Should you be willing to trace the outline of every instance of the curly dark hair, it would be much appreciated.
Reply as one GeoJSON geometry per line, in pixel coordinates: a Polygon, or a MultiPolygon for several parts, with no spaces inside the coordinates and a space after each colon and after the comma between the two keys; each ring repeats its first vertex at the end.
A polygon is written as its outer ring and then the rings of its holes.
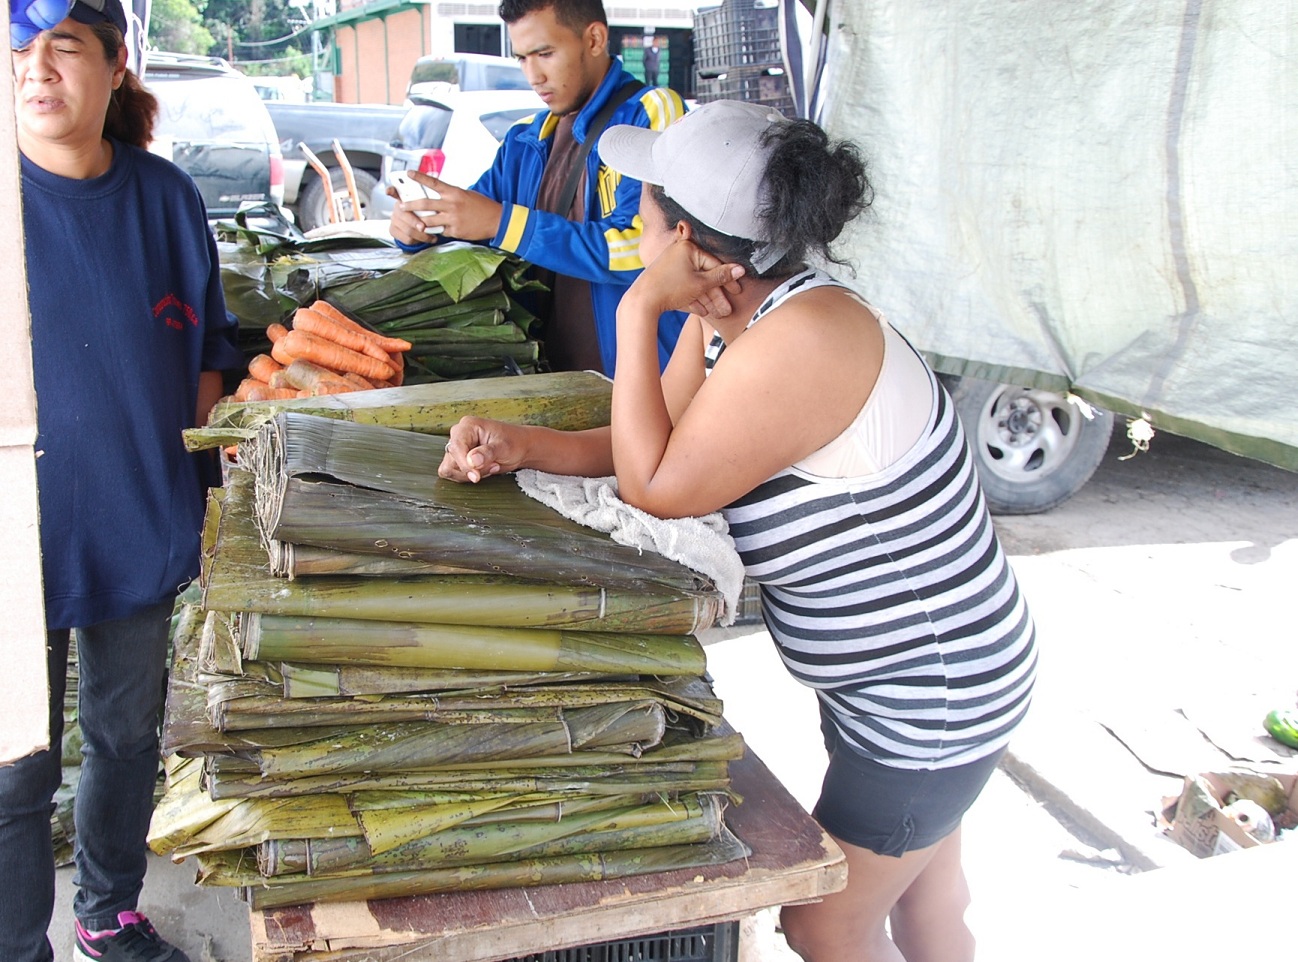
{"type": "Polygon", "coordinates": [[[498,9],[498,15],[505,24],[513,24],[525,16],[548,8],[553,10],[559,23],[579,34],[591,23],[596,22],[607,25],[607,15],[601,0],[502,0],[498,9]]]}
{"type": "MultiPolygon", "coordinates": [[[[146,89],[138,76],[128,69],[120,87],[112,92],[105,120],[104,134],[120,141],[146,149],[152,140],[158,105],[155,96],[146,89]]],[[[102,20],[89,27],[99,40],[108,61],[114,63],[125,40],[115,25],[102,20]]]]}
{"type": "Polygon", "coordinates": [[[723,234],[701,223],[655,185],[650,187],[651,195],[662,210],[670,227],[684,221],[691,226],[697,245],[724,261],[741,264],[751,277],[784,278],[803,268],[809,255],[814,253],[831,262],[846,266],[848,262],[835,256],[830,246],[849,223],[869,208],[875,195],[866,175],[866,165],[856,145],[847,141],[831,142],[827,134],[813,122],[799,119],[771,125],[762,136],[762,144],[774,147],[762,178],[768,202],[756,213],[767,229],[766,241],[788,251],[778,262],[759,273],[753,269],[752,259],[760,241],[723,234]]]}

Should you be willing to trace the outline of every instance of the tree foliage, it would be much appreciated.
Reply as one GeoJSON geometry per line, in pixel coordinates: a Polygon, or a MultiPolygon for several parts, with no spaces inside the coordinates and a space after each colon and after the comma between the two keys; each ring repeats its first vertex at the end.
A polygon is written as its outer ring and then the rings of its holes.
{"type": "Polygon", "coordinates": [[[153,0],[149,43],[156,48],[224,57],[250,75],[311,75],[310,57],[302,51],[310,49],[311,33],[304,31],[308,18],[302,8],[290,6],[288,0],[153,0]]]}
{"type": "Polygon", "coordinates": [[[152,0],[149,29],[149,44],[155,49],[194,54],[207,54],[214,42],[213,35],[205,25],[202,15],[192,0],[152,0]]]}

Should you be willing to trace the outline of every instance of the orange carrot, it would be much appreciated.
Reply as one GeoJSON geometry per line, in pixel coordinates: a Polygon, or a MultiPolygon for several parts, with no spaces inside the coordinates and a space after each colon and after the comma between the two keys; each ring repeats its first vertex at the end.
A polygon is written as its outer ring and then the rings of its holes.
{"type": "Polygon", "coordinates": [[[329,393],[344,393],[356,390],[355,386],[349,383],[339,375],[319,365],[303,359],[299,359],[292,362],[282,373],[282,378],[298,389],[305,390],[314,395],[329,393]]]}
{"type": "Polygon", "coordinates": [[[247,400],[252,401],[258,401],[275,400],[296,398],[298,394],[298,388],[253,387],[249,392],[247,400]]]}
{"type": "Polygon", "coordinates": [[[248,368],[250,376],[262,381],[269,383],[272,374],[283,369],[283,365],[276,361],[271,356],[264,354],[258,354],[249,361],[248,368]]]}
{"type": "Polygon", "coordinates": [[[404,378],[404,369],[405,363],[403,354],[400,352],[393,352],[388,355],[395,372],[394,376],[390,379],[392,386],[401,386],[404,378]]]}
{"type": "Polygon", "coordinates": [[[246,401],[251,390],[260,387],[267,387],[266,383],[254,378],[249,377],[242,380],[235,392],[234,397],[235,401],[246,401]]]}
{"type": "Polygon", "coordinates": [[[293,321],[294,329],[304,331],[333,341],[351,350],[368,355],[384,363],[389,363],[387,353],[371,339],[310,308],[300,308],[295,312],[293,321]]]}
{"type": "Polygon", "coordinates": [[[364,326],[351,318],[328,302],[323,300],[318,300],[310,305],[311,309],[338,323],[372,339],[387,351],[403,352],[412,349],[412,344],[404,339],[383,335],[364,326]]]}
{"type": "Polygon", "coordinates": [[[333,371],[340,372],[350,371],[365,377],[384,379],[392,378],[394,372],[391,365],[344,347],[327,339],[299,330],[291,330],[281,342],[286,350],[296,358],[307,360],[333,371]]]}
{"type": "Polygon", "coordinates": [[[290,353],[285,345],[283,337],[272,345],[272,358],[278,363],[286,367],[296,359],[294,355],[290,353]]]}
{"type": "MultiPolygon", "coordinates": [[[[299,366],[288,365],[285,369],[271,376],[270,387],[291,388],[295,391],[313,391],[323,384],[340,389],[353,384],[343,376],[318,365],[313,365],[308,361],[296,362],[299,366]]],[[[369,381],[364,386],[369,389],[369,381]]],[[[353,378],[361,375],[353,374],[353,378]]]]}
{"type": "Polygon", "coordinates": [[[370,390],[374,388],[374,383],[369,380],[351,372],[347,372],[343,374],[343,378],[354,386],[359,390],[370,390]]]}
{"type": "Polygon", "coordinates": [[[285,325],[277,323],[272,323],[267,327],[266,332],[268,337],[272,344],[277,343],[289,332],[285,325]]]}

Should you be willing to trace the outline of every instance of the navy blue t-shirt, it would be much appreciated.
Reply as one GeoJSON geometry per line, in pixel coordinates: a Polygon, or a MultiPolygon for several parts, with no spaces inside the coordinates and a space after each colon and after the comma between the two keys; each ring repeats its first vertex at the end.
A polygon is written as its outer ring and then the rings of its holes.
{"type": "Polygon", "coordinates": [[[46,620],[49,629],[83,626],[127,616],[172,597],[197,571],[204,498],[197,456],[183,450],[182,430],[194,424],[200,371],[239,368],[235,321],[225,310],[216,248],[200,194],[189,176],[166,160],[114,140],[112,169],[100,177],[80,181],[53,175],[21,157],[23,212],[38,419],[37,466],[46,620]]]}

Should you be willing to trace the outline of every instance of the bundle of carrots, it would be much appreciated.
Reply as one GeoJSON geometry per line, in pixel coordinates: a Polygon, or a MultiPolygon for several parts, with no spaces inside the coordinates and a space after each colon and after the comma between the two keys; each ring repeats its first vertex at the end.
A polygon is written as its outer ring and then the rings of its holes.
{"type": "Polygon", "coordinates": [[[324,300],[317,300],[311,305],[297,309],[293,316],[291,329],[281,324],[272,324],[266,329],[272,344],[271,355],[258,354],[249,361],[249,375],[239,386],[233,398],[242,401],[275,400],[398,386],[402,383],[405,352],[411,349],[411,343],[400,338],[384,336],[363,326],[324,300]]]}

